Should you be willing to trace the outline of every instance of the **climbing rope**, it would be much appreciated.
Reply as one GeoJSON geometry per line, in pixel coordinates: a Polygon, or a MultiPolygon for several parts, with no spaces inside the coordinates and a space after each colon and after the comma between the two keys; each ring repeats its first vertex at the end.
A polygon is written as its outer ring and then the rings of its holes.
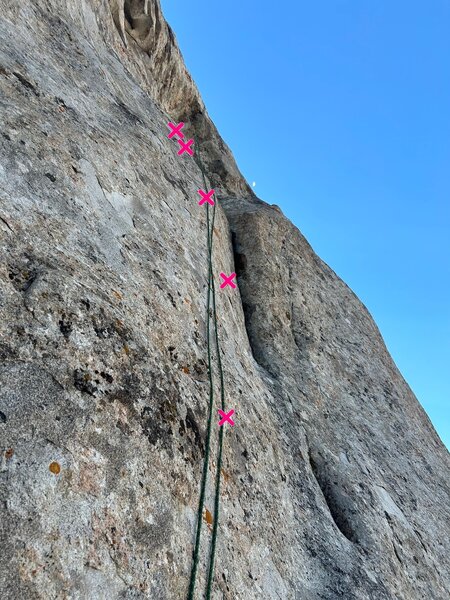
{"type": "MultiPolygon", "coordinates": [[[[209,463],[213,408],[214,402],[214,391],[211,352],[211,333],[210,322],[211,300],[212,304],[216,352],[220,379],[221,407],[225,412],[224,378],[219,339],[214,277],[212,272],[213,242],[216,207],[214,202],[211,219],[209,203],[207,203],[207,237],[208,261],[207,320],[207,346],[209,381],[210,385],[208,419],[206,443],[197,520],[197,529],[189,587],[188,600],[194,600],[195,587],[200,553],[201,532],[209,463]]],[[[216,469],[213,528],[207,581],[206,600],[210,600],[212,591],[216,545],[217,541],[219,516],[221,470],[223,449],[224,427],[219,430],[218,452],[216,469]]],[[[200,155],[197,150],[198,161],[197,162],[202,173],[205,190],[207,189],[206,177],[200,155]]]]}
{"type": "MultiPolygon", "coordinates": [[[[210,452],[210,445],[214,399],[214,390],[211,355],[210,313],[211,303],[211,295],[212,289],[210,284],[212,277],[212,239],[210,242],[210,216],[209,203],[207,203],[207,234],[208,256],[208,279],[207,302],[206,318],[207,334],[207,351],[209,382],[209,405],[208,412],[207,433],[205,447],[205,453],[203,467],[198,511],[197,516],[197,528],[190,579],[188,596],[188,600],[194,600],[194,596],[197,572],[200,553],[201,530],[202,526],[204,505],[208,473],[208,468],[210,452]]],[[[215,210],[213,210],[212,221],[212,227],[214,227],[215,215],[215,210]]]]}
{"type": "MultiPolygon", "coordinates": [[[[212,585],[214,574],[214,565],[219,519],[220,495],[221,471],[223,447],[224,429],[223,425],[219,430],[218,452],[217,459],[215,485],[214,514],[209,567],[207,585],[206,600],[210,600],[212,589],[212,585]]],[[[216,304],[215,285],[214,277],[211,277],[214,325],[215,333],[216,351],[219,374],[220,382],[221,406],[222,411],[225,411],[225,396],[224,379],[218,331],[218,325],[216,304]]],[[[212,228],[210,236],[210,252],[212,255],[212,240],[214,233],[214,228],[212,228]]],[[[205,187],[206,186],[205,175],[202,169],[205,187]]],[[[214,203],[213,211],[215,212],[216,205],[214,203]]]]}
{"type": "MultiPolygon", "coordinates": [[[[209,202],[207,204],[206,211],[208,262],[208,281],[206,315],[207,343],[207,355],[209,382],[209,395],[207,429],[199,502],[197,514],[197,527],[189,585],[188,592],[188,600],[194,600],[196,582],[200,553],[201,532],[203,520],[203,514],[208,476],[208,468],[210,453],[212,422],[214,403],[214,386],[212,366],[210,313],[212,308],[216,351],[220,383],[221,409],[225,412],[225,400],[224,377],[219,338],[214,276],[213,275],[213,240],[216,211],[216,203],[214,203],[211,218],[209,202]]],[[[220,489],[224,432],[223,425],[219,431],[216,472],[215,477],[214,515],[207,581],[206,600],[211,598],[218,530],[220,502],[220,489]]],[[[205,192],[207,188],[206,175],[198,148],[194,158],[201,170],[205,192]]],[[[166,117],[171,121],[166,112],[166,117]]]]}

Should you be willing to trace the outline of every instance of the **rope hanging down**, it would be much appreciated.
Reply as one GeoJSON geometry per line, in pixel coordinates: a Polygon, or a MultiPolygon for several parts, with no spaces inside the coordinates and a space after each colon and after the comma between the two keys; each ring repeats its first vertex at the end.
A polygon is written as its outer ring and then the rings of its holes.
{"type": "MultiPolygon", "coordinates": [[[[219,435],[217,459],[215,485],[214,516],[209,568],[207,585],[206,600],[210,600],[212,589],[212,585],[214,574],[214,568],[216,545],[218,532],[220,499],[220,490],[222,461],[224,430],[223,425],[219,430],[219,435]]],[[[215,333],[216,351],[220,382],[221,406],[222,411],[225,412],[225,397],[224,378],[219,340],[215,290],[215,283],[213,275],[211,280],[213,307],[213,313],[215,333]]],[[[214,229],[213,225],[209,236],[210,246],[209,252],[212,257],[212,248],[214,229]]],[[[202,169],[205,184],[206,186],[205,176],[202,169]]],[[[215,203],[213,209],[215,217],[215,203]]]]}
{"type": "MultiPolygon", "coordinates": [[[[212,269],[213,243],[216,204],[214,204],[212,212],[212,220],[210,216],[209,202],[206,207],[207,213],[208,278],[207,303],[207,347],[209,382],[209,400],[207,430],[205,454],[203,466],[199,504],[197,516],[197,527],[190,580],[189,585],[188,600],[194,600],[195,587],[200,553],[201,532],[209,464],[213,409],[214,403],[214,390],[211,351],[211,331],[210,322],[211,300],[212,302],[215,342],[220,381],[221,399],[221,408],[225,412],[225,403],[224,380],[219,341],[215,289],[215,284],[212,269]]],[[[206,600],[211,598],[216,546],[218,533],[220,498],[220,487],[224,430],[222,426],[219,431],[218,452],[215,481],[214,516],[207,582],[206,600]]],[[[198,164],[202,174],[205,189],[207,189],[206,176],[200,156],[197,150],[198,164]]]]}

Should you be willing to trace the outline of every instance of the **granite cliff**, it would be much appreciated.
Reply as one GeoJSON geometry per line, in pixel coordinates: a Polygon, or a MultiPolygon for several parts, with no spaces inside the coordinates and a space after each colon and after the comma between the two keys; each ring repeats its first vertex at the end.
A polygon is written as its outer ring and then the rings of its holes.
{"type": "MultiPolygon", "coordinates": [[[[221,511],[213,598],[233,600],[417,600],[447,600],[450,596],[450,465],[448,453],[393,362],[369,313],[346,285],[316,255],[302,235],[278,210],[254,197],[207,112],[156,0],[36,0],[32,2],[1,0],[0,80],[2,119],[0,142],[0,597],[5,600],[185,599],[189,580],[205,439],[208,392],[206,337],[207,261],[205,207],[199,207],[197,190],[204,187],[197,161],[177,154],[177,144],[167,138],[167,121],[183,121],[203,159],[208,180],[218,197],[214,239],[213,274],[237,272],[238,290],[223,289],[216,295],[227,401],[236,411],[234,428],[226,429],[222,478],[221,511]]],[[[214,490],[208,485],[197,593],[203,597],[214,490]]],[[[214,442],[210,465],[212,481],[217,452],[214,442]]]]}

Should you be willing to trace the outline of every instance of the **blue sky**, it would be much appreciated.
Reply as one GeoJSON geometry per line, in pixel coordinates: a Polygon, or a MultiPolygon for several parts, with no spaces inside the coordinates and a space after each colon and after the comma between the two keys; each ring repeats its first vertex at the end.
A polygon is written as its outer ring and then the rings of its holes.
{"type": "Polygon", "coordinates": [[[231,148],[242,171],[261,199],[278,205],[299,228],[317,252],[357,294],[374,316],[393,358],[430,417],[442,440],[450,447],[450,37],[450,3],[446,0],[375,1],[337,0],[306,2],[299,0],[247,0],[220,2],[162,0],[164,13],[175,32],[188,67],[221,134],[231,148]]]}

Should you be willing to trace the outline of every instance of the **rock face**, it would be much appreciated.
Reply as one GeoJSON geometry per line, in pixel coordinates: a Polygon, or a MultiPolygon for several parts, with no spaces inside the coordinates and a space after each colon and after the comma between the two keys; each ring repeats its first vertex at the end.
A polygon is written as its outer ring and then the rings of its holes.
{"type": "MultiPolygon", "coordinates": [[[[208,392],[206,337],[206,295],[207,285],[206,208],[197,206],[197,189],[205,187],[195,159],[177,155],[178,145],[167,137],[167,119],[183,120],[201,155],[210,185],[219,190],[212,267],[218,285],[220,272],[237,272],[239,288],[218,290],[217,299],[227,404],[236,410],[236,427],[226,429],[214,599],[359,600],[447,600],[450,596],[450,457],[392,361],[367,310],[341,280],[316,256],[298,230],[276,209],[254,198],[209,117],[156,0],[46,0],[1,2],[0,90],[2,111],[0,181],[0,548],[0,596],[2,600],[65,599],[132,599],[179,600],[187,597],[205,441],[208,392]]],[[[196,597],[203,597],[211,523],[217,428],[215,424],[202,544],[196,597]]]]}

